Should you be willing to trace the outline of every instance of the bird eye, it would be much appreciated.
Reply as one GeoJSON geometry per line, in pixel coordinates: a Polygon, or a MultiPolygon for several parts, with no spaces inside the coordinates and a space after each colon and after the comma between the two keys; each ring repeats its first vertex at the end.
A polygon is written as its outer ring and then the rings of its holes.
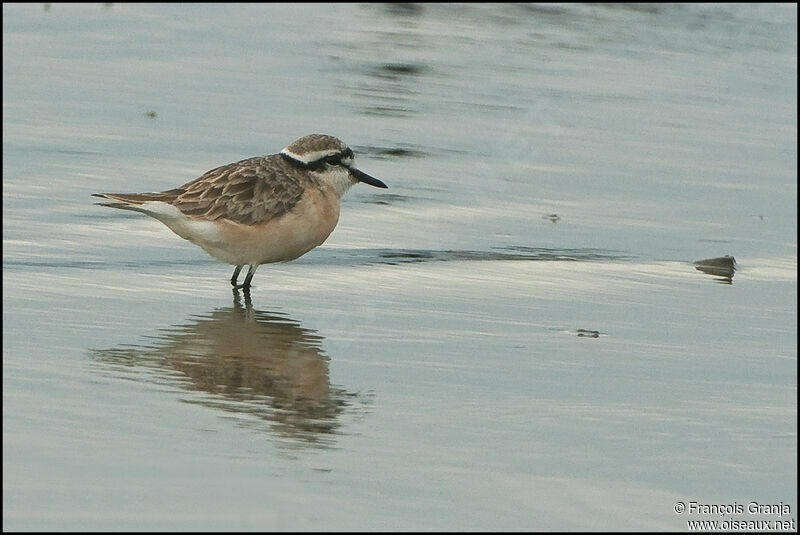
{"type": "Polygon", "coordinates": [[[331,165],[340,165],[341,163],[341,155],[332,155],[330,156],[329,156],[324,159],[325,163],[327,163],[331,165]]]}

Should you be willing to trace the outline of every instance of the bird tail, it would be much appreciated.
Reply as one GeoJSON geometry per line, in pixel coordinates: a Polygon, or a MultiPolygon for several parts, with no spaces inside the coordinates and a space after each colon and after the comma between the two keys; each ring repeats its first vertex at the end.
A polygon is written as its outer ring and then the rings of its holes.
{"type": "Polygon", "coordinates": [[[179,188],[163,192],[157,193],[96,193],[91,195],[93,196],[110,200],[115,202],[110,202],[96,203],[97,205],[121,209],[137,211],[147,213],[139,206],[147,202],[156,201],[170,203],[186,190],[179,188]]]}

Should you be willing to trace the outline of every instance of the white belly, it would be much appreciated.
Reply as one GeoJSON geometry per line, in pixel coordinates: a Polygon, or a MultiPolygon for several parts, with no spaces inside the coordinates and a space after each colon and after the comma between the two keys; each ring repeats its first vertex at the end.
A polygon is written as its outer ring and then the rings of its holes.
{"type": "Polygon", "coordinates": [[[324,195],[320,190],[308,190],[290,212],[264,223],[246,225],[223,219],[211,221],[192,218],[185,215],[173,206],[162,202],[149,202],[139,206],[143,211],[162,222],[181,237],[201,247],[212,256],[223,262],[235,265],[253,265],[294,260],[324,242],[336,226],[339,214],[339,200],[337,195],[324,195]]]}

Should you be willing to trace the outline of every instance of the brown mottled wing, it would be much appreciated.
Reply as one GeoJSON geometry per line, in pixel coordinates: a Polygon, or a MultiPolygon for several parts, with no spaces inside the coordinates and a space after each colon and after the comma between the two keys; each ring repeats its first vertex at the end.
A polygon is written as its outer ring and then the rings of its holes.
{"type": "Polygon", "coordinates": [[[287,212],[293,208],[302,195],[304,188],[286,167],[281,157],[273,156],[251,158],[214,169],[180,187],[185,191],[170,202],[184,214],[198,218],[210,220],[225,219],[244,224],[262,223],[287,212]]]}

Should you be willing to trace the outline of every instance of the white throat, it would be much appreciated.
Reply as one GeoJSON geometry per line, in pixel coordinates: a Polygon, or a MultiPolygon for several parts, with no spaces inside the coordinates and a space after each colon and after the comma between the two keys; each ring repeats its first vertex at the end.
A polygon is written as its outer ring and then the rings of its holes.
{"type": "Polygon", "coordinates": [[[350,187],[354,185],[356,181],[352,176],[347,169],[339,166],[331,166],[324,170],[315,172],[315,175],[324,183],[333,189],[340,198],[350,187]]]}

